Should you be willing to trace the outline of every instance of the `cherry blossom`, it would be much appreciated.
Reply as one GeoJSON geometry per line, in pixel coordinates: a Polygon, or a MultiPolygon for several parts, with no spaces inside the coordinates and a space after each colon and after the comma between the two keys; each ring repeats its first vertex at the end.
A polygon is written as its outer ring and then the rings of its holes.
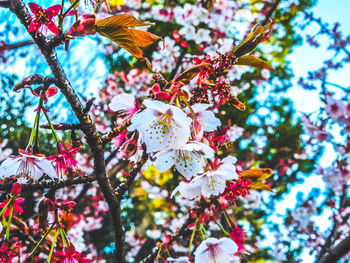
{"type": "Polygon", "coordinates": [[[344,116],[345,114],[345,106],[343,102],[339,100],[335,100],[335,99],[331,97],[327,97],[327,102],[326,107],[325,109],[327,113],[331,118],[336,119],[344,116]]]}
{"type": "Polygon", "coordinates": [[[193,110],[196,116],[194,123],[193,122],[195,135],[197,140],[201,140],[203,136],[203,132],[211,132],[216,131],[217,127],[221,125],[221,121],[217,118],[216,118],[214,113],[211,111],[207,110],[210,106],[210,104],[201,104],[199,103],[192,106],[192,110],[193,110]]]}
{"type": "Polygon", "coordinates": [[[175,148],[167,148],[159,152],[154,156],[155,160],[155,165],[159,172],[163,172],[175,165],[176,169],[187,179],[191,179],[193,176],[197,175],[202,168],[204,164],[204,158],[214,158],[214,150],[208,146],[202,143],[194,141],[191,141],[186,144],[182,146],[175,148]]]}
{"type": "Polygon", "coordinates": [[[224,238],[219,239],[215,238],[209,238],[203,241],[198,247],[194,253],[195,257],[195,263],[204,263],[202,262],[211,263],[230,263],[230,257],[234,255],[238,251],[238,247],[234,241],[228,238],[224,238]]]}
{"type": "Polygon", "coordinates": [[[159,151],[167,147],[175,148],[184,145],[188,140],[190,135],[190,131],[189,127],[191,123],[191,119],[187,117],[185,113],[180,109],[174,106],[158,101],[147,100],[143,102],[147,109],[134,115],[131,119],[131,124],[128,128],[129,131],[137,130],[140,134],[142,140],[146,145],[147,149],[147,153],[159,151]]]}
{"type": "Polygon", "coordinates": [[[233,180],[238,178],[234,164],[237,161],[235,157],[229,156],[224,159],[219,163],[217,167],[202,174],[195,177],[188,183],[182,181],[172,194],[173,195],[178,192],[186,198],[191,199],[195,198],[201,195],[207,198],[211,197],[212,195],[217,196],[223,193],[226,187],[226,181],[233,180]]]}
{"type": "Polygon", "coordinates": [[[140,109],[134,96],[130,94],[124,93],[125,94],[121,94],[114,96],[110,104],[109,105],[112,111],[113,110],[115,112],[120,111],[127,114],[133,114],[139,110],[140,109]]]}
{"type": "Polygon", "coordinates": [[[59,150],[59,154],[56,156],[52,156],[45,158],[50,161],[54,164],[55,168],[56,174],[59,175],[59,178],[65,178],[65,176],[70,170],[74,172],[75,172],[80,169],[80,167],[78,163],[72,156],[72,155],[77,153],[80,149],[80,147],[77,147],[72,149],[68,151],[65,149],[62,143],[58,143],[59,150]]]}
{"type": "Polygon", "coordinates": [[[37,181],[45,174],[52,179],[54,179],[58,177],[56,172],[51,164],[44,156],[36,155],[29,153],[19,149],[19,156],[11,156],[2,163],[0,167],[0,178],[7,178],[11,176],[22,177],[27,179],[31,178],[33,180],[37,181]]]}
{"type": "Polygon", "coordinates": [[[59,34],[58,28],[57,27],[53,21],[53,19],[59,12],[61,8],[61,5],[55,5],[45,9],[34,3],[30,3],[28,4],[31,10],[34,15],[34,17],[30,24],[28,28],[28,32],[32,32],[34,31],[42,33],[42,30],[45,28],[49,29],[51,32],[57,35],[59,34]]]}

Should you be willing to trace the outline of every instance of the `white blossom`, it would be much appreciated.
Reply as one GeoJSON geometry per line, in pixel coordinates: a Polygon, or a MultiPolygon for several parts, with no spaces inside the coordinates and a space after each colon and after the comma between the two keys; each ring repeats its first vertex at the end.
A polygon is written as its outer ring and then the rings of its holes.
{"type": "Polygon", "coordinates": [[[187,179],[190,179],[194,176],[198,174],[202,168],[204,164],[204,158],[214,158],[214,150],[208,146],[202,143],[194,141],[191,141],[184,145],[176,148],[167,148],[157,153],[154,157],[156,158],[155,165],[159,172],[163,172],[169,169],[174,165],[179,172],[187,179]]]}
{"type": "Polygon", "coordinates": [[[210,30],[205,29],[201,28],[197,31],[195,38],[195,43],[199,44],[203,42],[208,42],[208,44],[211,40],[210,35],[210,30]]]}
{"type": "Polygon", "coordinates": [[[175,189],[172,196],[179,192],[184,198],[192,199],[201,195],[207,198],[211,197],[212,195],[217,196],[223,193],[225,189],[226,185],[226,181],[236,179],[238,179],[238,175],[235,168],[234,163],[238,160],[234,157],[230,156],[222,160],[216,169],[208,171],[206,173],[199,175],[195,177],[188,183],[182,181],[175,189]]]}
{"type": "Polygon", "coordinates": [[[203,241],[198,247],[194,253],[195,257],[195,263],[229,263],[232,256],[237,252],[238,248],[237,244],[231,239],[225,237],[220,239],[214,238],[209,238],[203,241]]]}
{"type": "Polygon", "coordinates": [[[135,107],[135,98],[134,96],[130,94],[124,93],[125,94],[121,94],[114,96],[109,105],[110,109],[114,111],[114,112],[121,111],[132,111],[135,107]]]}
{"type": "Polygon", "coordinates": [[[174,106],[158,101],[146,100],[143,104],[147,107],[143,111],[135,114],[131,119],[131,124],[128,128],[129,132],[136,130],[140,133],[141,139],[146,145],[147,149],[147,153],[160,151],[168,147],[176,148],[186,144],[190,135],[190,130],[191,118],[188,118],[182,110],[174,106]]]}
{"type": "Polygon", "coordinates": [[[187,25],[183,27],[179,30],[178,34],[183,35],[187,41],[194,40],[195,40],[196,36],[196,31],[194,27],[195,26],[189,25],[187,25]]]}
{"type": "Polygon", "coordinates": [[[48,175],[51,178],[58,178],[57,174],[54,169],[52,165],[45,157],[41,156],[32,155],[24,152],[25,151],[19,151],[19,156],[11,156],[2,163],[0,167],[0,179],[7,178],[13,176],[31,178],[36,181],[40,179],[44,174],[48,175]]]}

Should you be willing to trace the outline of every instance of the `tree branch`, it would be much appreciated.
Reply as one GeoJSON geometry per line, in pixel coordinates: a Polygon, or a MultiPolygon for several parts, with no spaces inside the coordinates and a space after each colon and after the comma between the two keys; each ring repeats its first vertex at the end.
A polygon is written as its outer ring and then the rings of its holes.
{"type": "MultiPolygon", "coordinates": [[[[83,176],[72,179],[68,179],[63,181],[56,182],[52,181],[48,181],[37,183],[32,183],[22,184],[22,191],[26,191],[41,190],[48,188],[53,189],[58,189],[67,186],[92,182],[96,180],[96,175],[94,174],[90,174],[92,175],[83,176]]],[[[4,191],[5,190],[11,190],[12,187],[14,183],[4,183],[0,185],[0,190],[4,191]]]]}
{"type": "Polygon", "coordinates": [[[350,236],[348,233],[348,237],[343,240],[338,244],[327,252],[324,256],[317,261],[319,263],[335,263],[350,251],[350,236]]]}
{"type": "MultiPolygon", "coordinates": [[[[45,38],[40,35],[36,36],[36,32],[29,33],[30,34],[47,62],[54,76],[56,84],[66,99],[80,123],[82,131],[85,133],[87,142],[94,158],[94,171],[99,185],[108,204],[113,223],[116,247],[115,254],[115,262],[120,263],[126,263],[124,243],[124,232],[122,227],[120,202],[114,193],[114,190],[107,177],[106,172],[104,158],[104,144],[96,128],[89,115],[85,113],[84,108],[77,95],[71,85],[60,64],[57,59],[55,51],[49,47],[45,38]]],[[[10,3],[10,9],[20,20],[23,25],[28,28],[30,22],[28,18],[30,16],[27,9],[21,0],[12,0],[10,3]]]]}
{"type": "Polygon", "coordinates": [[[122,125],[115,128],[109,133],[102,138],[103,142],[104,145],[110,142],[113,138],[117,136],[131,124],[131,122],[129,119],[127,122],[122,125]]]}
{"type": "Polygon", "coordinates": [[[144,151],[140,161],[137,164],[131,171],[128,176],[118,187],[115,193],[118,199],[121,200],[126,191],[127,191],[132,184],[134,182],[135,178],[140,171],[143,165],[147,160],[147,155],[145,149],[144,151]]]}

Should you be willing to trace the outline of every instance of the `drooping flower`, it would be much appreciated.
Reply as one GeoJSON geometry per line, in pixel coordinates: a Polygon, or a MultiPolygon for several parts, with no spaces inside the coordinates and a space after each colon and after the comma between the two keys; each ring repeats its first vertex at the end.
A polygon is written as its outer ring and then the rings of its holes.
{"type": "Polygon", "coordinates": [[[53,167],[49,161],[45,157],[41,155],[35,155],[28,152],[22,151],[24,150],[19,149],[19,156],[11,156],[2,163],[0,167],[0,178],[7,178],[12,176],[21,177],[28,179],[30,178],[34,180],[39,180],[44,174],[48,175],[52,179],[57,178],[57,175],[53,167]]]}
{"type": "Polygon", "coordinates": [[[75,250],[75,247],[71,244],[70,246],[61,250],[55,251],[57,252],[53,255],[53,259],[55,262],[66,263],[88,263],[91,261],[85,258],[85,255],[75,250]]]}
{"type": "Polygon", "coordinates": [[[134,115],[131,119],[131,124],[128,128],[129,132],[136,130],[140,133],[141,139],[146,145],[147,149],[147,153],[160,151],[168,147],[176,148],[183,145],[188,141],[190,134],[190,127],[191,121],[182,110],[174,106],[158,101],[147,100],[143,102],[146,107],[146,109],[141,112],[134,115]]]}
{"type": "Polygon", "coordinates": [[[182,181],[175,189],[172,196],[178,192],[184,197],[190,199],[196,198],[201,195],[209,199],[212,195],[217,196],[223,193],[226,187],[226,181],[236,179],[238,179],[238,175],[235,168],[234,163],[237,161],[235,157],[230,156],[225,158],[214,168],[200,175],[195,177],[188,183],[182,181]]]}
{"type": "Polygon", "coordinates": [[[188,180],[194,176],[198,174],[203,167],[204,163],[204,158],[214,158],[214,150],[208,146],[202,143],[195,141],[191,141],[184,145],[176,148],[167,148],[157,153],[154,157],[156,158],[155,165],[159,172],[164,172],[170,168],[174,165],[179,172],[188,180]]]}
{"type": "Polygon", "coordinates": [[[80,147],[77,147],[70,150],[66,150],[63,145],[62,143],[58,143],[59,150],[59,154],[56,156],[52,156],[45,158],[50,161],[54,164],[55,168],[56,174],[59,175],[59,178],[64,178],[64,177],[70,170],[74,172],[80,169],[78,162],[71,156],[77,153],[80,149],[80,147]]]}
{"type": "Polygon", "coordinates": [[[54,17],[57,16],[61,8],[61,5],[55,5],[45,9],[34,3],[30,3],[28,4],[30,8],[32,13],[34,14],[33,19],[30,24],[28,28],[28,32],[32,32],[35,31],[41,33],[45,27],[53,33],[57,35],[59,34],[59,31],[53,20],[54,17]]]}
{"type": "Polygon", "coordinates": [[[220,239],[214,238],[209,238],[203,241],[198,247],[194,253],[195,257],[195,263],[204,263],[202,262],[211,263],[229,263],[231,257],[236,253],[238,248],[235,242],[228,238],[225,237],[220,239]]]}
{"type": "MultiPolygon", "coordinates": [[[[19,205],[24,202],[25,199],[21,197],[20,198],[16,198],[13,202],[14,202],[13,205],[13,214],[22,214],[23,212],[23,208],[19,205]]],[[[8,202],[12,202],[13,199],[6,199],[0,203],[0,207],[2,208],[5,207],[8,202]]],[[[12,204],[10,204],[10,206],[8,206],[3,214],[4,217],[8,217],[10,213],[11,206],[12,204]]]]}

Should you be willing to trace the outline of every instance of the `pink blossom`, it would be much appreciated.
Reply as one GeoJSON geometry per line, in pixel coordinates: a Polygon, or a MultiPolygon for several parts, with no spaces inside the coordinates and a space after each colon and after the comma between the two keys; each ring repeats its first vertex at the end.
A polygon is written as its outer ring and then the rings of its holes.
{"type": "Polygon", "coordinates": [[[80,149],[80,147],[74,148],[68,151],[65,149],[62,143],[58,143],[59,150],[59,154],[56,156],[52,156],[45,158],[53,163],[54,163],[55,168],[57,175],[61,178],[62,178],[71,170],[74,172],[80,169],[80,167],[78,163],[72,156],[72,155],[77,153],[80,149]]]}
{"type": "Polygon", "coordinates": [[[325,109],[327,113],[331,118],[336,119],[337,119],[344,116],[345,114],[345,107],[342,101],[338,100],[335,100],[331,97],[327,97],[327,103],[325,109]]]}
{"type": "Polygon", "coordinates": [[[32,13],[34,14],[33,19],[28,28],[28,32],[30,32],[34,31],[42,33],[43,28],[47,28],[48,29],[52,32],[57,35],[59,34],[58,28],[57,27],[53,21],[53,19],[59,12],[61,8],[61,5],[55,5],[45,9],[34,3],[30,3],[28,4],[30,8],[32,13]]]}

